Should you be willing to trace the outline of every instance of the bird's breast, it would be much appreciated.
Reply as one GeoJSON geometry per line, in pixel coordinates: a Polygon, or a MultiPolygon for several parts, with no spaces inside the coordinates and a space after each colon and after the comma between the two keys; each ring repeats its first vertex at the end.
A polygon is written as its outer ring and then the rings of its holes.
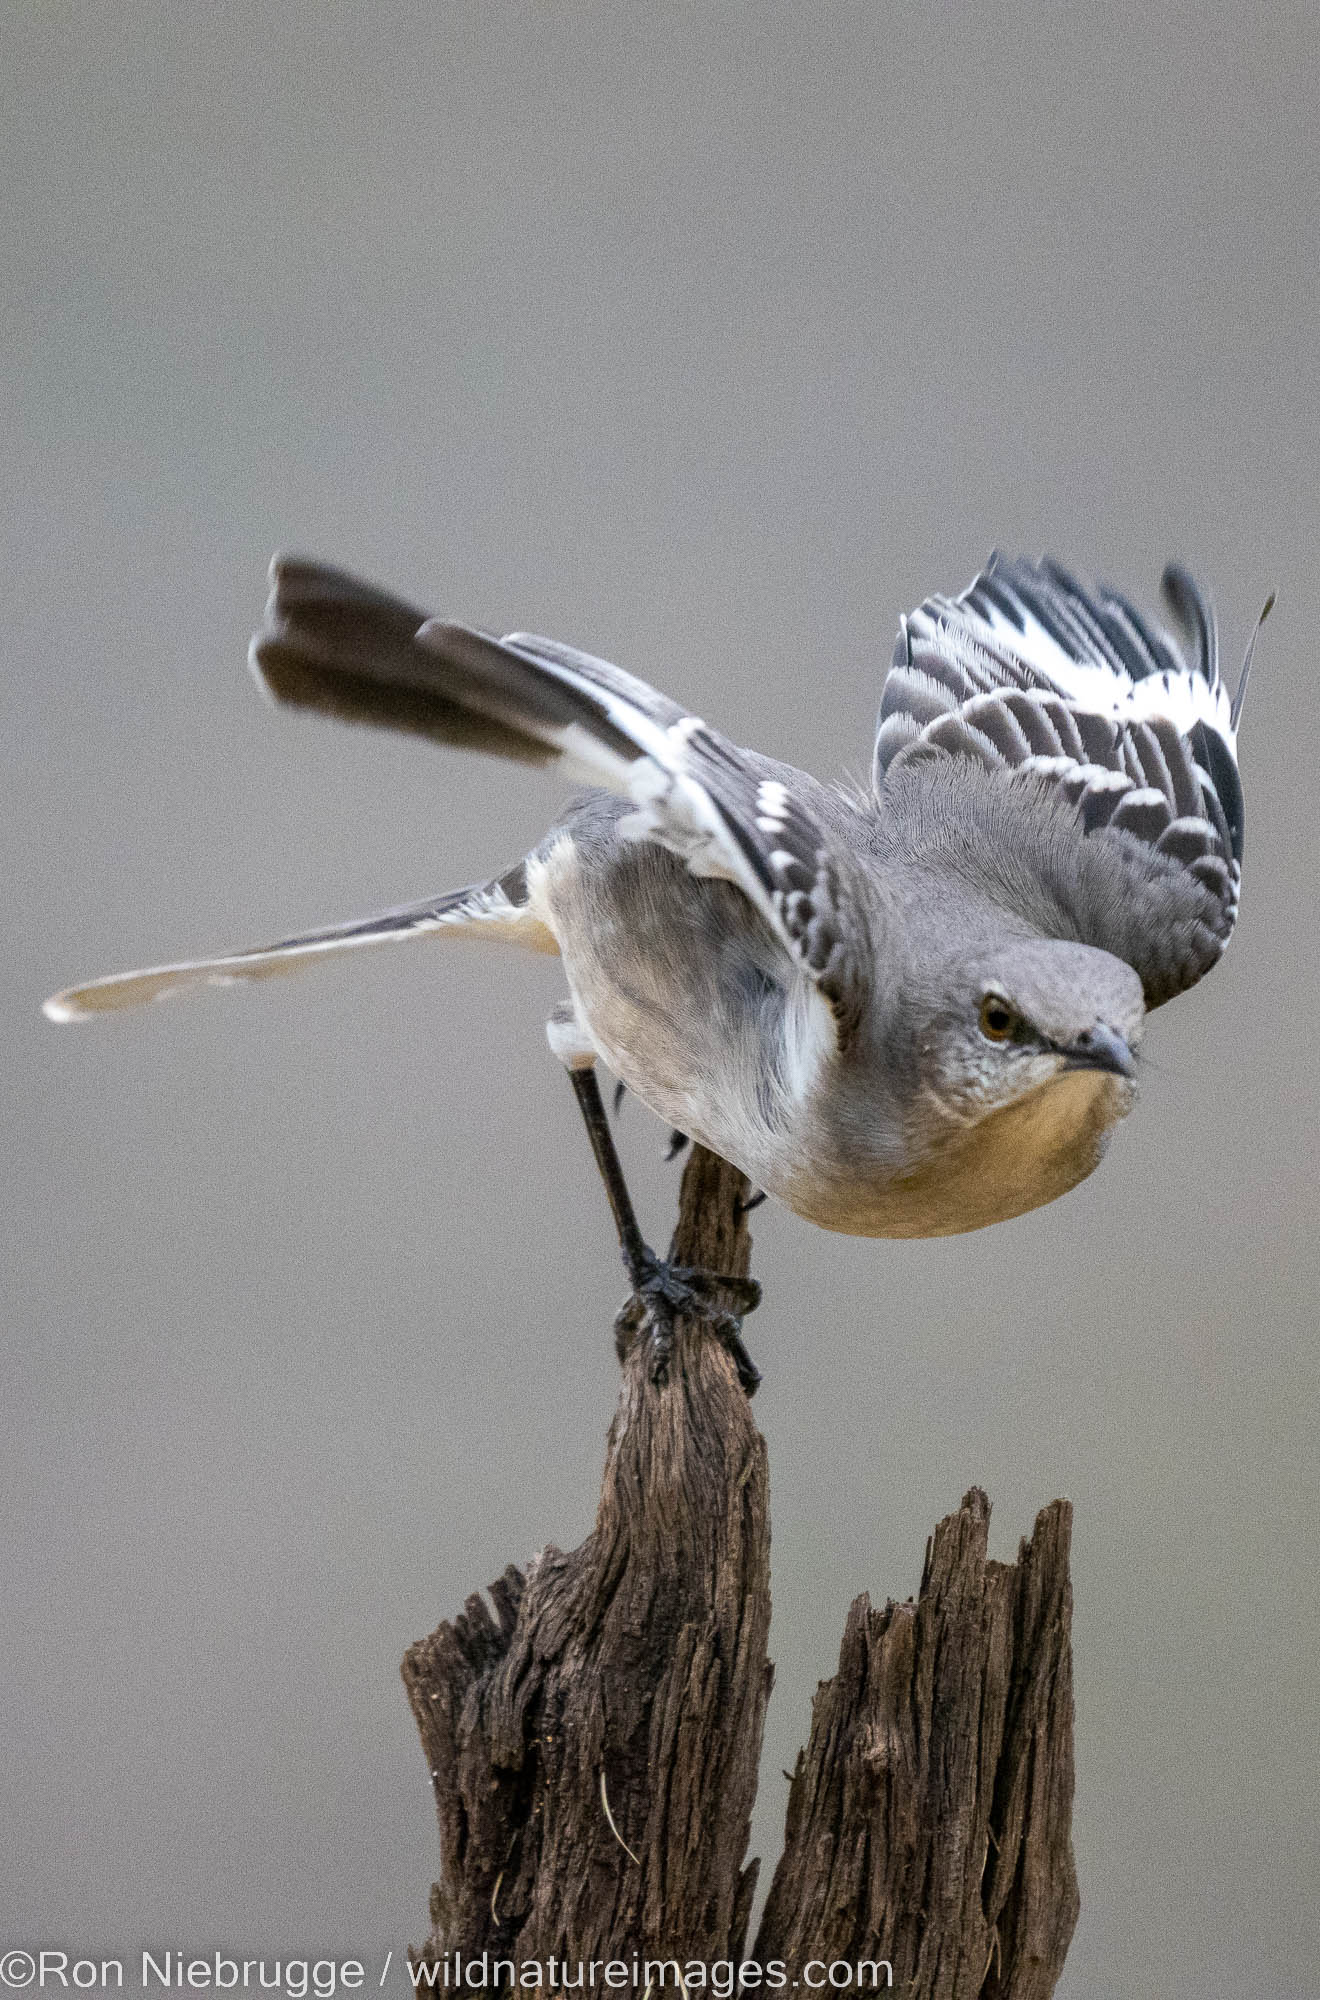
{"type": "Polygon", "coordinates": [[[969,1126],[946,1129],[915,1161],[896,1169],[881,1161],[870,1171],[858,1161],[852,1173],[800,1177],[780,1195],[787,1204],[821,1226],[852,1234],[894,1237],[923,1237],[964,1233],[1029,1212],[1067,1193],[1096,1168],[1105,1152],[1113,1126],[1130,1108],[1136,1093],[1128,1080],[1096,1070],[1066,1071],[1009,1106],[969,1126]]]}

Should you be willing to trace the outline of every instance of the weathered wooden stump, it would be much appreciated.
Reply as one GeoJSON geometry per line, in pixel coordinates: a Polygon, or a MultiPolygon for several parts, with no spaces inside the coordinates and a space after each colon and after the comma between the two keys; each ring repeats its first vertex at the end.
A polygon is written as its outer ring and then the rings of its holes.
{"type": "MultiPolygon", "coordinates": [[[[933,1534],[918,1599],[874,1610],[864,1594],[849,1609],[836,1677],[820,1686],[790,1791],[785,1842],[751,1952],[745,1948],[759,1864],[745,1860],[771,1669],[768,1480],[765,1448],[727,1355],[700,1324],[681,1324],[667,1384],[652,1385],[641,1349],[626,1358],[594,1530],[576,1551],[543,1550],[522,1572],[511,1566],[489,1591],[408,1651],[402,1670],[436,1791],[442,1875],[432,1894],[430,1936],[413,1961],[421,1978],[443,1989],[527,1990],[538,1967],[544,1992],[578,1989],[578,1966],[598,1968],[584,1985],[608,1990],[606,1964],[625,1966],[630,1992],[729,1987],[708,1968],[746,1965],[747,1984],[903,1991],[926,2000],[1035,2000],[1054,1991],[1079,1909],[1069,1830],[1073,1782],[1068,1503],[1046,1507],[1014,1566],[987,1561],[988,1500],[975,1488],[933,1534]]],[[[685,1171],[674,1257],[745,1276],[750,1256],[743,1176],[698,1147],[685,1171]]]]}

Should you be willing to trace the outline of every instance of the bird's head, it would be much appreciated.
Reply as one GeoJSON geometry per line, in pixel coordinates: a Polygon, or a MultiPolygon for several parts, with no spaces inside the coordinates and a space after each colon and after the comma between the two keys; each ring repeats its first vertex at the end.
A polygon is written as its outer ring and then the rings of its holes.
{"type": "Polygon", "coordinates": [[[1128,965],[1107,952],[1072,942],[1024,939],[1004,943],[969,965],[944,969],[941,990],[918,1037],[917,1066],[923,1089],[934,1095],[958,1124],[975,1124],[1058,1079],[1084,1071],[1107,1081],[1107,1087],[1124,1089],[1123,1109],[1130,1105],[1145,1009],[1140,979],[1128,965]]]}
{"type": "Polygon", "coordinates": [[[903,1180],[914,1201],[915,1233],[953,1233],[1022,1213],[1064,1193],[1093,1170],[1102,1155],[1110,1129],[1135,1101],[1136,1058],[1145,1013],[1141,983],[1132,968],[1111,954],[1077,943],[1035,939],[1002,940],[970,961],[928,968],[921,1019],[913,1023],[912,1084],[906,1118],[908,1157],[917,1164],[903,1180]]]}

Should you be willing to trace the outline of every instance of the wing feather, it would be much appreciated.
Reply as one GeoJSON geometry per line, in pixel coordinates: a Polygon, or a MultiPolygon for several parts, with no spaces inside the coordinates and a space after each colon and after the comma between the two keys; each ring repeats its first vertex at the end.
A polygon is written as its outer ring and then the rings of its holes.
{"type": "MultiPolygon", "coordinates": [[[[1087,587],[1057,561],[1005,560],[997,556],[958,598],[934,596],[903,621],[881,700],[874,773],[877,791],[928,757],[966,757],[1014,782],[1043,786],[1076,821],[1079,840],[1137,843],[1158,858],[1139,935],[1125,922],[1123,942],[1153,1005],[1196,981],[1221,955],[1236,920],[1241,880],[1243,809],[1233,710],[1219,674],[1217,630],[1209,601],[1184,568],[1171,564],[1162,579],[1165,599],[1190,646],[1188,652],[1116,591],[1087,587]],[[1201,943],[1197,950],[1165,950],[1166,932],[1185,940],[1189,923],[1201,943]]],[[[1131,871],[1118,869],[1126,893],[1131,893],[1131,871]]]]}
{"type": "Polygon", "coordinates": [[[274,563],[265,624],[252,643],[252,662],[261,682],[281,701],[365,722],[408,728],[440,740],[538,764],[563,758],[578,774],[634,801],[625,826],[630,837],[651,840],[682,856],[695,873],[722,876],[741,888],[795,964],[827,1001],[843,1035],[861,1014],[870,967],[864,896],[849,856],[830,836],[825,790],[801,774],[737,747],[673,700],[611,663],[562,643],[519,631],[500,639],[422,613],[376,588],[306,559],[281,556],[274,563]]]}
{"type": "Polygon", "coordinates": [[[271,944],[105,976],[62,991],[42,1003],[47,1018],[58,1023],[80,1022],[175,996],[198,987],[242,985],[296,973],[320,961],[363,948],[449,930],[482,930],[514,937],[540,951],[555,951],[554,941],[527,909],[522,863],[500,878],[306,933],[271,944]]]}

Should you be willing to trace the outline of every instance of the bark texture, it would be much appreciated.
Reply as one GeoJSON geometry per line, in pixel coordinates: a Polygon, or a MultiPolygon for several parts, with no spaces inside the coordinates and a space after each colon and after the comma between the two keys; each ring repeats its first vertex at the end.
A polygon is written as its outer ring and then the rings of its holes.
{"type": "MultiPolygon", "coordinates": [[[[679,1322],[668,1382],[653,1385],[644,1348],[626,1356],[594,1530],[576,1551],[548,1548],[409,1650],[402,1671],[431,1773],[440,1824],[442,1876],[432,1893],[430,1934],[415,1963],[481,1965],[488,1990],[508,1989],[511,1965],[619,1961],[784,1961],[790,1991],[809,1960],[880,1963],[853,1990],[893,1989],[931,2000],[1040,2000],[1056,1983],[1079,1907],[1069,1832],[1073,1780],[1068,1503],[1047,1507],[1013,1566],[986,1561],[989,1502],[975,1488],[932,1537],[918,1600],[874,1610],[864,1595],[849,1610],[836,1676],[820,1686],[790,1791],[785,1843],[751,1954],[745,1950],[758,1863],[745,1861],[771,1670],[768,1483],[765,1450],[729,1357],[704,1325],[679,1322]]],[[[743,1276],[751,1258],[742,1175],[697,1147],[685,1171],[674,1259],[743,1276]]]]}
{"type": "Polygon", "coordinates": [[[799,1755],[790,1791],[785,1844],[757,1935],[756,1959],[888,1960],[896,1990],[934,2000],[1047,2000],[1060,1974],[1079,1908],[1070,1834],[1073,1787],[1069,1551],[1071,1507],[1061,1500],[1042,1511],[1014,1566],[986,1560],[989,1501],[974,1488],[931,1538],[918,1600],[874,1610],[867,1595],[856,1598],[847,1617],[837,1674],[817,1690],[808,1745],[799,1755]]]}
{"type": "MultiPolygon", "coordinates": [[[[409,1650],[402,1669],[436,1789],[443,1871],[432,1897],[432,1933],[422,1957],[497,1955],[516,1962],[661,1956],[707,1960],[741,1955],[757,1870],[744,1865],[771,1668],[766,1654],[770,1611],[768,1486],[765,1449],[728,1356],[701,1326],[680,1322],[666,1385],[653,1386],[643,1345],[627,1356],[593,1534],[570,1554],[548,1547],[523,1572],[511,1567],[490,1591],[494,1612],[474,1595],[461,1615],[409,1650]]],[[[681,1217],[671,1252],[679,1262],[746,1276],[751,1241],[738,1205],[749,1191],[740,1173],[698,1148],[685,1169],[681,1217]]]]}

